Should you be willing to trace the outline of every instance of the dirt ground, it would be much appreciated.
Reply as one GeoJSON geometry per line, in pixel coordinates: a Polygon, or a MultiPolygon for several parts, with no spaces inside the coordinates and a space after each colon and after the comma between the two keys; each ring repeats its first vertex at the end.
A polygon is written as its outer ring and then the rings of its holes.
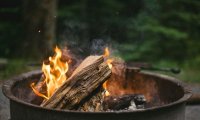
{"type": "MultiPolygon", "coordinates": [[[[0,83],[0,120],[7,120],[11,117],[8,116],[10,116],[9,111],[9,102],[7,98],[3,95],[2,90],[2,83],[0,83]]],[[[186,120],[200,120],[200,105],[194,105],[190,106],[187,106],[186,109],[186,120]]],[[[200,85],[192,85],[195,87],[192,87],[193,91],[197,93],[200,93],[200,85]]]]}

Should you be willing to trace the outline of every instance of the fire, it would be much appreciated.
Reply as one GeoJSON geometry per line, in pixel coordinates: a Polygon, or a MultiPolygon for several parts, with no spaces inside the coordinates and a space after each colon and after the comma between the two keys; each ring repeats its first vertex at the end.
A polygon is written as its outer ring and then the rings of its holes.
{"type": "Polygon", "coordinates": [[[108,57],[110,56],[110,52],[108,48],[107,46],[104,51],[104,56],[103,54],[104,58],[107,58],[106,62],[108,65],[110,69],[112,69],[112,65],[113,59],[109,59],[108,57]]]}
{"type": "Polygon", "coordinates": [[[112,69],[112,65],[113,59],[107,59],[106,63],[107,63],[110,69],[112,69]]]}
{"type": "Polygon", "coordinates": [[[107,46],[104,50],[104,55],[102,56],[107,57],[111,56],[110,55],[110,52],[107,46]]]}
{"type": "Polygon", "coordinates": [[[68,70],[69,64],[68,66],[68,61],[64,62],[65,61],[61,61],[62,53],[62,52],[57,46],[55,49],[55,53],[56,53],[53,57],[49,57],[49,64],[47,64],[43,63],[42,68],[42,70],[45,76],[44,82],[45,82],[47,89],[47,95],[45,95],[36,90],[34,86],[34,83],[31,84],[32,89],[35,94],[42,97],[46,99],[49,99],[52,95],[62,84],[67,78],[66,74],[68,70]]]}
{"type": "Polygon", "coordinates": [[[103,87],[105,91],[104,95],[106,96],[110,96],[110,94],[107,89],[107,82],[106,80],[103,84],[103,87]]]}
{"type": "MultiPolygon", "coordinates": [[[[112,65],[113,59],[107,58],[110,56],[110,52],[107,46],[104,51],[104,55],[103,55],[105,59],[106,57],[106,62],[108,65],[110,69],[112,69],[112,65]]],[[[109,96],[110,94],[107,89],[107,82],[106,80],[103,84],[103,87],[105,91],[105,95],[104,93],[105,96],[109,96]]]]}

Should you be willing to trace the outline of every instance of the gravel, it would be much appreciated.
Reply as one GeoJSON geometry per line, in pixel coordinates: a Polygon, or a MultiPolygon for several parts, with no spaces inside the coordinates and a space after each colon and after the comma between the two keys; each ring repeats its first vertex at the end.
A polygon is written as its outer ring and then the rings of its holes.
{"type": "Polygon", "coordinates": [[[3,95],[2,90],[2,83],[0,83],[0,120],[8,120],[10,115],[9,112],[9,102],[7,98],[3,95]]]}

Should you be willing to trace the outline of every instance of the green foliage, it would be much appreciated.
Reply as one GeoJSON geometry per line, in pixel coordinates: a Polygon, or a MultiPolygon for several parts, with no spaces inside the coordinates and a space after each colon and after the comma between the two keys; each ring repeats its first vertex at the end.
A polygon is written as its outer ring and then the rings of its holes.
{"type": "Polygon", "coordinates": [[[6,12],[13,13],[17,13],[19,10],[19,8],[0,8],[0,12],[6,12]]]}
{"type": "MultiPolygon", "coordinates": [[[[88,47],[94,39],[105,39],[105,41],[110,41],[112,47],[116,48],[118,50],[117,55],[122,57],[127,61],[144,61],[152,63],[163,66],[177,65],[184,68],[184,72],[181,74],[181,78],[185,77],[188,78],[196,75],[200,65],[200,44],[199,40],[200,20],[200,0],[165,0],[167,1],[159,0],[86,0],[75,0],[77,1],[69,0],[70,1],[60,0],[58,5],[57,26],[57,31],[56,29],[58,43],[66,42],[69,43],[78,43],[77,47],[83,47],[84,50],[90,50],[88,47]]],[[[1,57],[12,57],[18,53],[17,44],[21,44],[20,42],[23,37],[22,20],[21,22],[11,21],[0,21],[0,53],[1,57]]],[[[20,10],[19,8],[0,8],[0,13],[15,13],[19,14],[20,10]]],[[[196,77],[195,81],[200,77],[196,77]]],[[[20,65],[17,62],[16,65],[20,65]]],[[[10,66],[18,67],[13,65],[10,66]]]]}
{"type": "Polygon", "coordinates": [[[19,50],[18,45],[22,39],[22,24],[23,23],[19,22],[20,8],[18,7],[11,7],[5,8],[7,7],[1,7],[0,10],[0,15],[2,18],[0,20],[0,57],[11,57],[16,56],[16,55],[18,48],[19,50]],[[17,17],[13,19],[14,20],[8,18],[10,18],[14,18],[11,16],[15,16],[17,17]],[[5,17],[9,17],[7,18],[5,17]]]}
{"type": "MultiPolygon", "coordinates": [[[[144,6],[140,13],[135,17],[131,18],[130,22],[127,26],[128,31],[127,31],[127,41],[130,41],[134,49],[131,50],[127,47],[122,47],[122,54],[125,59],[129,61],[132,60],[155,61],[159,61],[163,59],[172,60],[179,62],[183,62],[191,58],[198,57],[200,49],[198,48],[199,44],[197,41],[198,37],[197,32],[199,32],[198,28],[200,27],[198,23],[199,23],[199,15],[192,10],[200,9],[196,7],[200,4],[200,3],[194,2],[189,2],[185,3],[186,1],[177,0],[173,1],[161,1],[157,2],[156,0],[151,1],[145,0],[143,2],[144,6]],[[128,51],[130,52],[123,52],[128,51]]],[[[126,42],[125,45],[126,46],[126,42]]]]}
{"type": "Polygon", "coordinates": [[[18,31],[23,27],[19,24],[8,22],[4,21],[6,22],[0,22],[0,56],[3,57],[11,57],[17,54],[14,53],[17,52],[17,49],[20,49],[16,46],[21,43],[20,42],[22,38],[21,31],[18,31]]]}

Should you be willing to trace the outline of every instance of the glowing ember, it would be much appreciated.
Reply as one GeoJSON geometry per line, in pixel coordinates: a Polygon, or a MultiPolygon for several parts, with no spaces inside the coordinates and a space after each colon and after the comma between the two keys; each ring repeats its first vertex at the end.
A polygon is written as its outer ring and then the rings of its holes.
{"type": "Polygon", "coordinates": [[[56,89],[60,87],[65,80],[67,80],[67,78],[66,74],[68,70],[68,62],[65,62],[61,61],[62,53],[62,51],[57,47],[56,46],[55,51],[56,55],[52,57],[49,57],[49,64],[45,65],[47,64],[43,63],[42,70],[45,76],[44,82],[45,82],[47,89],[47,95],[45,95],[41,93],[34,88],[34,83],[31,84],[31,86],[33,90],[33,92],[37,95],[42,97],[46,99],[50,98],[52,95],[56,90],[56,89]]]}
{"type": "MultiPolygon", "coordinates": [[[[108,58],[110,56],[110,52],[108,48],[107,46],[104,51],[104,56],[103,54],[104,58],[107,58],[106,61],[106,62],[108,65],[110,69],[112,69],[112,65],[113,59],[108,58]]],[[[106,80],[103,84],[103,87],[105,91],[105,95],[104,93],[105,96],[109,96],[110,94],[107,89],[107,81],[106,80]]]]}
{"type": "Polygon", "coordinates": [[[111,95],[110,94],[107,90],[107,82],[106,80],[103,84],[103,87],[105,91],[104,95],[107,96],[111,95]]]}

